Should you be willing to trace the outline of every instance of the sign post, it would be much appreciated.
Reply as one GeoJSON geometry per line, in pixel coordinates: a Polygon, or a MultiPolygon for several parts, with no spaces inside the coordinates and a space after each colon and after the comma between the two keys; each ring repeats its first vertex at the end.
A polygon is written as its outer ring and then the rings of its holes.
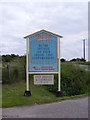
{"type": "Polygon", "coordinates": [[[60,75],[61,71],[60,58],[60,38],[58,36],[58,90],[56,95],[57,97],[62,96],[61,85],[61,81],[60,83],[61,79],[61,73],[60,75]]]}
{"type": "Polygon", "coordinates": [[[60,91],[60,39],[58,37],[58,70],[59,68],[58,73],[59,71],[58,76],[58,91],[60,91]]]}
{"type": "Polygon", "coordinates": [[[35,76],[34,75],[34,80],[35,84],[40,84],[44,85],[46,84],[51,85],[49,84],[54,84],[54,79],[53,74],[58,74],[58,88],[56,96],[62,96],[62,94],[60,86],[60,38],[62,38],[62,36],[55,34],[51,32],[44,30],[42,30],[32,34],[25,37],[23,38],[26,38],[27,47],[26,52],[27,50],[26,59],[26,89],[24,95],[25,96],[31,96],[31,91],[29,89],[29,74],[39,74],[35,76]],[[43,75],[40,75],[41,74],[43,75]]]}
{"type": "Polygon", "coordinates": [[[29,62],[28,61],[28,44],[29,42],[27,37],[26,42],[26,89],[24,95],[25,96],[31,96],[31,91],[29,89],[29,80],[28,67],[29,62]]]}

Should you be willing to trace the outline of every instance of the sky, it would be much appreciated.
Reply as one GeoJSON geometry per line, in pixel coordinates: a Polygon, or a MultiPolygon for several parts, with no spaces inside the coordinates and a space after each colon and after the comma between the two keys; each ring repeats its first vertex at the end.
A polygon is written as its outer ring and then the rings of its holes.
{"type": "Polygon", "coordinates": [[[60,52],[61,58],[66,58],[64,59],[69,60],[73,58],[79,58],[83,57],[83,39],[86,39],[86,58],[88,61],[88,1],[84,2],[62,2],[58,0],[51,2],[51,0],[46,1],[44,0],[40,0],[36,1],[36,0],[31,1],[33,0],[19,2],[16,0],[13,1],[15,2],[11,2],[10,0],[7,2],[4,0],[2,3],[2,0],[1,0],[0,5],[0,31],[0,50],[1,54],[15,54],[24,55],[26,52],[26,41],[24,38],[25,35],[31,34],[42,29],[44,29],[55,33],[63,36],[63,38],[61,38],[60,45],[60,52]]]}

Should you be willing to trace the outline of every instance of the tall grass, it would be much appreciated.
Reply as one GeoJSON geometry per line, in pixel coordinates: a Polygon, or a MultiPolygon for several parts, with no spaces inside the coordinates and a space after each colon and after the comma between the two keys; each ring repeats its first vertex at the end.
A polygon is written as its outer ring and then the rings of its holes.
{"type": "Polygon", "coordinates": [[[25,76],[25,67],[23,66],[15,66],[11,67],[10,65],[10,74],[9,76],[7,67],[2,70],[2,83],[4,84],[8,84],[16,82],[19,82],[26,79],[25,76]]]}
{"type": "Polygon", "coordinates": [[[8,84],[21,81],[26,79],[25,76],[25,59],[26,61],[25,56],[20,56],[22,57],[18,57],[14,59],[12,60],[14,61],[7,62],[3,62],[3,66],[4,68],[2,70],[2,80],[3,84],[8,84]],[[10,67],[10,76],[9,78],[7,66],[8,64],[10,67]]]}

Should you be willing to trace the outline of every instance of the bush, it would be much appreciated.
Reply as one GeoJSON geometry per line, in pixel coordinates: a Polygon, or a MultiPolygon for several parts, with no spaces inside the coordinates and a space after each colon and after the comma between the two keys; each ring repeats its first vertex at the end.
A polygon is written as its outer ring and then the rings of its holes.
{"type": "Polygon", "coordinates": [[[54,75],[54,85],[47,85],[48,90],[53,93],[55,94],[57,90],[58,84],[58,75],[54,75]]]}
{"type": "MultiPolygon", "coordinates": [[[[78,66],[76,66],[70,63],[63,63],[61,67],[61,89],[63,93],[63,95],[67,96],[76,95],[82,94],[86,92],[88,88],[87,86],[88,80],[88,75],[87,71],[86,71],[82,69],[78,66]]],[[[52,86],[48,86],[49,91],[54,92],[52,93],[56,93],[56,92],[58,88],[57,86],[58,80],[57,75],[55,78],[55,84],[52,86]]]]}

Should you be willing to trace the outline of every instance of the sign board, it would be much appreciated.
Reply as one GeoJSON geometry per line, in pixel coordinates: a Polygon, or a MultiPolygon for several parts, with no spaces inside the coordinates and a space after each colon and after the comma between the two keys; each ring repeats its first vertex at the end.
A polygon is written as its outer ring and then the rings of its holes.
{"type": "Polygon", "coordinates": [[[54,84],[54,75],[34,75],[34,84],[40,85],[38,84],[45,85],[49,85],[47,84],[52,85],[54,84]]]}
{"type": "Polygon", "coordinates": [[[34,84],[54,84],[54,75],[48,75],[51,74],[58,74],[58,90],[57,95],[59,96],[61,94],[60,79],[60,38],[62,38],[63,37],[59,35],[51,32],[49,31],[43,30],[39,30],[41,31],[38,31],[32,34],[26,36],[23,38],[26,38],[26,54],[27,52],[26,57],[26,89],[24,95],[27,96],[31,96],[31,92],[29,86],[29,74],[38,74],[38,75],[34,75],[34,84]],[[40,75],[41,74],[46,74],[44,75],[40,75]]]}
{"type": "Polygon", "coordinates": [[[29,36],[29,72],[58,72],[58,46],[57,48],[58,42],[58,37],[51,34],[43,31],[44,32],[40,32],[37,34],[35,34],[31,36],[29,36]]]}

